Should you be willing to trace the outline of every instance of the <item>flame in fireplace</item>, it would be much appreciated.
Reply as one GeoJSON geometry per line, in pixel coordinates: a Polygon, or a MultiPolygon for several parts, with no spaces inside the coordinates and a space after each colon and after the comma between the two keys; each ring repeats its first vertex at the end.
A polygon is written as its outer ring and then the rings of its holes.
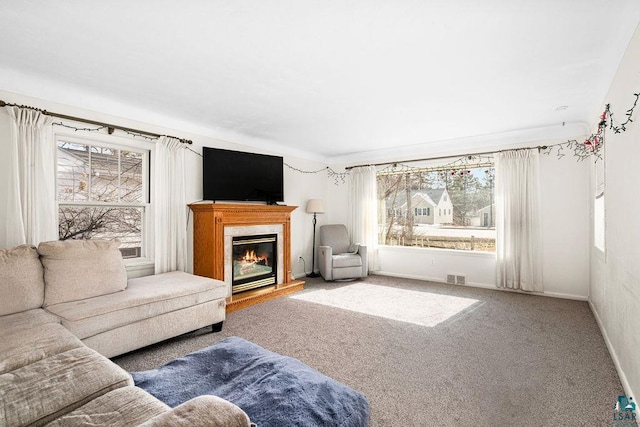
{"type": "Polygon", "coordinates": [[[256,254],[254,250],[246,250],[244,254],[240,259],[240,261],[244,261],[242,262],[249,264],[254,264],[259,263],[266,266],[269,266],[269,260],[267,256],[260,256],[256,254]]]}

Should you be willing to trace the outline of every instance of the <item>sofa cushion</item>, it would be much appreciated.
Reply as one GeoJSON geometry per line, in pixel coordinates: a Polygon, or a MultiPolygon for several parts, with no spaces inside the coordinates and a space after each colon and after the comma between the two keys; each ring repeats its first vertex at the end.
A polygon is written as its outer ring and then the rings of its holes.
{"type": "Polygon", "coordinates": [[[11,249],[0,250],[0,295],[4,296],[0,300],[0,316],[42,307],[44,299],[44,292],[43,269],[36,248],[30,245],[22,245],[11,249]]]}
{"type": "Polygon", "coordinates": [[[49,323],[36,328],[22,329],[16,329],[2,335],[2,344],[0,347],[0,375],[47,358],[56,354],[84,346],[82,342],[70,332],[60,324],[49,323]]]}
{"type": "Polygon", "coordinates": [[[171,411],[169,407],[148,393],[135,386],[128,386],[111,391],[95,399],[75,410],[53,421],[46,427],[93,426],[127,427],[139,425],[156,416],[171,411]]]}
{"type": "Polygon", "coordinates": [[[146,319],[218,299],[226,298],[227,292],[227,285],[221,281],[177,271],[131,279],[126,290],[118,293],[48,306],[48,310],[61,318],[62,324],[78,337],[82,339],[146,319]]]}
{"type": "Polygon", "coordinates": [[[250,421],[248,416],[242,409],[230,402],[213,395],[201,395],[190,400],[144,423],[139,427],[164,427],[168,426],[175,427],[253,427],[257,426],[250,421]]]}
{"type": "Polygon", "coordinates": [[[35,309],[9,315],[0,316],[0,336],[2,336],[10,331],[25,329],[36,328],[49,323],[61,323],[61,321],[58,317],[53,315],[42,309],[35,309]]]}
{"type": "Polygon", "coordinates": [[[38,249],[44,269],[45,294],[44,299],[44,306],[51,305],[114,293],[125,289],[127,285],[127,275],[117,240],[69,240],[65,241],[53,241],[40,243],[38,249]]]}
{"type": "Polygon", "coordinates": [[[64,352],[0,375],[0,399],[3,403],[0,407],[0,420],[9,426],[43,425],[79,407],[111,390],[133,384],[130,375],[112,362],[85,346],[64,352]]]}

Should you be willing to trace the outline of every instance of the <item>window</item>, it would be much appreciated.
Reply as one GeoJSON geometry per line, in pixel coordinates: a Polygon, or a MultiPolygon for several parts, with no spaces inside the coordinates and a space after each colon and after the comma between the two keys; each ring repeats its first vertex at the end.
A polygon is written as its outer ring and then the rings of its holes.
{"type": "Polygon", "coordinates": [[[149,150],[140,149],[140,144],[131,147],[68,137],[58,136],[56,140],[57,144],[57,187],[59,236],[60,240],[81,239],[118,238],[121,242],[120,249],[125,259],[146,257],[144,232],[149,204],[149,150]]]}
{"type": "Polygon", "coordinates": [[[494,183],[494,168],[490,160],[476,163],[455,166],[426,164],[396,171],[391,167],[378,172],[377,181],[379,224],[379,242],[384,245],[440,248],[446,249],[495,252],[494,183]],[[422,218],[414,218],[415,206],[426,203],[436,207],[440,200],[447,205],[443,207],[439,207],[432,218],[430,208],[425,208],[422,218]]]}

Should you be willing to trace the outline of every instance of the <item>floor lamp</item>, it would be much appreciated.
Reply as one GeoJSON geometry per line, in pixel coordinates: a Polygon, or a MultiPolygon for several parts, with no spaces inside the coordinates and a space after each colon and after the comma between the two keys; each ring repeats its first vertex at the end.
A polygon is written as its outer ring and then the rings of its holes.
{"type": "Polygon", "coordinates": [[[309,199],[306,206],[306,213],[313,213],[313,240],[312,269],[311,273],[307,276],[312,278],[319,277],[319,274],[315,273],[315,248],[316,222],[317,224],[316,214],[320,213],[324,213],[323,203],[321,199],[309,199]]]}

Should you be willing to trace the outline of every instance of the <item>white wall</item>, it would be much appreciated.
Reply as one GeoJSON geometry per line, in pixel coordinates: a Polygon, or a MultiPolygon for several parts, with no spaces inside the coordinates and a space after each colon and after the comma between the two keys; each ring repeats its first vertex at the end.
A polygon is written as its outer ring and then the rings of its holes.
{"type": "Polygon", "coordinates": [[[441,282],[445,282],[448,274],[466,276],[466,284],[471,286],[494,287],[495,279],[495,254],[472,252],[455,251],[442,249],[381,246],[379,254],[380,270],[376,273],[380,274],[441,282]]]}
{"type": "MultiPolygon", "coordinates": [[[[544,253],[543,259],[545,295],[587,300],[588,295],[589,271],[589,162],[578,162],[571,154],[560,159],[553,155],[541,155],[540,165],[541,181],[542,231],[544,253]]],[[[376,273],[381,274],[445,282],[447,274],[465,275],[468,285],[495,288],[495,255],[491,254],[431,249],[419,249],[381,246],[379,254],[380,270],[376,273]]],[[[329,188],[329,197],[337,202],[335,209],[331,214],[332,221],[347,223],[346,203],[348,199],[346,186],[338,188],[329,188]]],[[[560,143],[566,140],[531,142],[531,146],[560,143]]]]}
{"type": "MultiPolygon", "coordinates": [[[[589,219],[590,193],[589,177],[590,165],[589,161],[577,162],[576,157],[569,154],[559,160],[555,154],[540,156],[540,181],[542,214],[543,266],[544,293],[554,296],[583,299],[587,300],[589,277],[589,237],[590,223],[589,219]]],[[[547,141],[551,144],[564,141],[547,141]]]]}
{"type": "MultiPolygon", "coordinates": [[[[543,204],[543,223],[545,274],[545,294],[586,299],[588,292],[588,272],[589,188],[584,185],[589,179],[589,169],[587,163],[577,163],[571,155],[559,160],[553,157],[542,156],[541,165],[543,204]]],[[[324,172],[306,174],[285,166],[285,204],[300,206],[292,213],[292,274],[299,278],[312,269],[312,215],[305,212],[306,201],[311,198],[320,198],[324,200],[326,213],[318,215],[318,226],[330,223],[348,223],[348,183],[336,182],[324,172]],[[298,262],[298,256],[304,257],[305,263],[298,262]]],[[[380,255],[381,273],[402,276],[444,281],[447,274],[465,275],[469,284],[493,287],[495,282],[495,261],[492,255],[480,254],[452,253],[448,251],[382,248],[380,255]]],[[[191,148],[198,153],[205,146],[251,151],[256,149],[209,137],[115,117],[6,92],[0,91],[0,99],[10,102],[35,106],[60,113],[188,138],[194,142],[191,148]]],[[[200,156],[188,152],[188,203],[202,199],[202,162],[200,156]]],[[[321,163],[285,155],[285,163],[304,171],[317,171],[327,166],[321,163]]],[[[0,115],[0,147],[8,137],[8,115],[0,115]]],[[[189,218],[189,269],[192,270],[192,216],[189,218]]],[[[339,173],[344,170],[343,166],[332,166],[339,173]]],[[[6,190],[0,185],[0,199],[6,190]]],[[[135,275],[144,274],[146,270],[137,270],[135,275]]]]}
{"type": "MultiPolygon", "coordinates": [[[[299,206],[292,214],[291,224],[292,238],[291,246],[292,266],[292,273],[296,278],[304,275],[303,263],[298,263],[298,256],[303,256],[306,262],[307,272],[311,271],[312,215],[305,213],[306,201],[310,198],[320,198],[327,201],[327,205],[331,206],[332,202],[327,199],[327,187],[332,182],[325,172],[312,174],[302,173],[285,166],[284,172],[285,204],[299,206]]],[[[100,121],[162,134],[166,134],[191,139],[194,143],[189,147],[200,154],[204,146],[255,152],[260,152],[259,149],[244,146],[206,136],[192,134],[176,129],[171,129],[151,124],[138,122],[43,100],[20,95],[0,90],[0,98],[6,102],[33,106],[58,113],[100,121]]],[[[191,203],[202,199],[202,158],[195,153],[187,152],[187,202],[191,203]]],[[[317,171],[327,166],[325,164],[279,153],[262,151],[267,154],[283,155],[285,163],[294,168],[304,171],[317,171]]],[[[5,145],[10,137],[9,117],[4,108],[0,109],[0,154],[0,165],[6,167],[5,145]]],[[[189,261],[188,270],[192,271],[193,260],[192,251],[192,215],[189,216],[189,261]]],[[[149,265],[130,269],[130,277],[153,273],[152,269],[149,265]]],[[[1,182],[0,187],[0,200],[6,200],[6,182],[1,182]]],[[[4,210],[0,208],[0,219],[5,225],[4,210]]],[[[324,215],[318,215],[318,225],[322,224],[324,215]]]]}
{"type": "MultiPolygon", "coordinates": [[[[594,247],[592,238],[590,248],[591,257],[590,302],[597,317],[622,382],[627,394],[636,398],[640,390],[640,229],[637,222],[640,211],[640,182],[638,178],[638,166],[640,158],[640,105],[634,110],[633,121],[627,131],[619,134],[607,131],[605,142],[605,254],[594,247]]],[[[632,107],[634,94],[640,92],[640,27],[634,35],[602,106],[609,103],[617,123],[624,122],[626,110],[632,107]]],[[[592,170],[592,184],[595,178],[592,170]]]]}

